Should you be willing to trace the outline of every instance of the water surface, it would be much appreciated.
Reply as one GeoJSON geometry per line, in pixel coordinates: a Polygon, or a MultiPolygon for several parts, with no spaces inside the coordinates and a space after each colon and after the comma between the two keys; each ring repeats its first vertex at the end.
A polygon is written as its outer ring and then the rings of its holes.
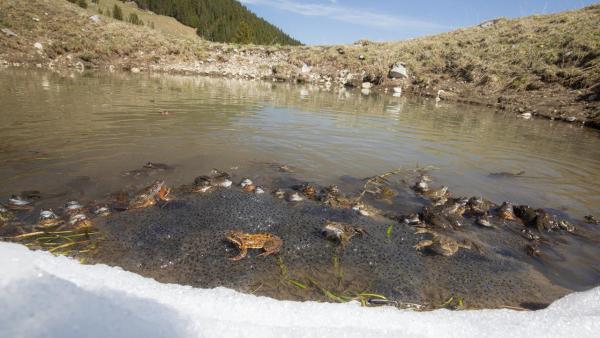
{"type": "Polygon", "coordinates": [[[172,185],[185,183],[212,168],[243,168],[251,163],[285,163],[298,169],[298,174],[307,180],[325,184],[336,180],[341,176],[366,177],[398,167],[433,166],[439,168],[432,173],[438,183],[449,186],[456,195],[480,195],[497,202],[505,201],[561,210],[577,217],[596,212],[600,204],[600,139],[598,131],[570,124],[540,120],[524,120],[479,107],[415,100],[389,95],[364,95],[356,91],[325,91],[318,88],[245,81],[172,76],[86,74],[78,75],[3,70],[0,77],[0,196],[33,189],[49,192],[77,192],[96,199],[131,183],[131,177],[122,177],[121,172],[137,168],[148,161],[163,162],[176,166],[176,170],[165,174],[172,185]],[[491,178],[489,172],[526,172],[522,177],[507,179],[491,178]]]}

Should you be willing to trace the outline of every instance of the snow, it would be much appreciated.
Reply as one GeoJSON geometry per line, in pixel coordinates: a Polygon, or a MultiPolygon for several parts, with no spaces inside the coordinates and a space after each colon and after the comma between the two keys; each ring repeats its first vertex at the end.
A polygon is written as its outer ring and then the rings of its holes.
{"type": "Polygon", "coordinates": [[[362,308],[357,303],[343,304],[280,301],[264,297],[243,294],[225,288],[198,289],[187,286],[160,283],[120,269],[103,265],[83,265],[72,259],[54,256],[45,252],[34,252],[16,244],[0,243],[0,337],[284,337],[459,337],[469,336],[492,337],[597,337],[600,330],[600,288],[569,295],[557,301],[545,310],[530,312],[499,310],[411,312],[388,307],[362,308]]]}

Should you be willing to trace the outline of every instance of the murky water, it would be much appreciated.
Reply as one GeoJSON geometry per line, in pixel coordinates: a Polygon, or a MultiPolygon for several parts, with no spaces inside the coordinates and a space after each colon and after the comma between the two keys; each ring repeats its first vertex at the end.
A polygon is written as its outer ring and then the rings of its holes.
{"type": "MultiPolygon", "coordinates": [[[[89,74],[72,76],[49,73],[1,70],[0,76],[0,197],[26,190],[40,190],[45,197],[36,206],[58,208],[72,198],[86,202],[103,199],[117,191],[135,191],[158,177],[123,174],[150,161],[170,164],[174,169],[158,173],[171,187],[187,183],[216,167],[231,172],[236,180],[249,175],[267,186],[306,180],[322,186],[335,183],[354,192],[362,186],[360,179],[401,167],[432,166],[435,185],[447,185],[455,196],[482,196],[498,203],[505,201],[556,210],[578,222],[584,215],[597,214],[600,203],[600,132],[573,125],[542,120],[524,120],[482,108],[374,94],[366,96],[356,91],[322,91],[317,88],[244,81],[171,76],[89,74]],[[293,178],[270,167],[271,163],[286,164],[294,169],[293,178]],[[492,177],[491,172],[523,172],[519,177],[492,177]]],[[[468,236],[479,242],[479,252],[462,250],[452,265],[444,258],[422,257],[413,247],[421,238],[409,227],[395,228],[393,237],[385,231],[391,220],[361,218],[351,212],[324,208],[315,203],[288,207],[270,196],[265,199],[247,198],[237,190],[204,197],[181,196],[179,203],[145,212],[126,212],[109,218],[102,226],[116,237],[106,244],[98,259],[162,280],[206,287],[223,285],[251,292],[289,299],[306,299],[280,285],[283,260],[291,277],[301,279],[309,270],[334,284],[338,277],[331,269],[333,259],[345,272],[345,283],[416,302],[438,297],[440,301],[453,292],[469,294],[471,302],[485,306],[515,305],[528,300],[545,303],[571,290],[590,288],[600,282],[600,271],[595,264],[600,236],[590,225],[576,235],[558,233],[542,241],[543,257],[530,258],[522,248],[528,242],[519,235],[522,224],[505,224],[502,233],[479,229],[469,219],[468,236]],[[249,260],[234,265],[224,258],[232,255],[232,248],[217,240],[226,227],[238,227],[248,231],[271,231],[285,237],[286,245],[277,267],[274,260],[249,260]],[[344,252],[322,240],[315,229],[329,217],[365,227],[371,234],[344,252]]],[[[389,206],[372,200],[377,207],[399,213],[418,212],[424,203],[398,181],[393,188],[401,192],[389,206]]],[[[36,220],[33,214],[23,219],[36,220]]]]}
{"type": "Polygon", "coordinates": [[[389,95],[365,97],[358,92],[329,93],[310,88],[257,82],[166,76],[94,75],[71,77],[42,73],[2,71],[0,78],[0,196],[23,190],[61,191],[66,188],[85,190],[86,194],[100,195],[117,189],[128,181],[119,176],[123,171],[136,168],[149,161],[170,163],[178,168],[167,180],[182,183],[211,168],[242,167],[252,161],[285,163],[297,167],[306,179],[325,183],[342,175],[364,177],[402,166],[431,165],[439,167],[432,175],[459,195],[481,195],[495,201],[508,201],[563,210],[577,216],[596,212],[600,204],[600,136],[598,132],[572,125],[541,120],[528,121],[493,113],[479,107],[419,102],[389,95]],[[522,178],[507,179],[491,178],[488,173],[526,171],[522,178]]]}

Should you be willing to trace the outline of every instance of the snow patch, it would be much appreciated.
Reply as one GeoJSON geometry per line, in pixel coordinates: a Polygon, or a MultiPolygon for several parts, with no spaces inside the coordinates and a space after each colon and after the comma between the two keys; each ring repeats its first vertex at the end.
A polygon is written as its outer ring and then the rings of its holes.
{"type": "Polygon", "coordinates": [[[63,257],[55,257],[46,252],[33,252],[20,245],[0,242],[0,337],[243,337],[375,337],[392,336],[415,337],[454,337],[475,336],[498,337],[596,337],[600,329],[600,287],[586,292],[572,294],[557,301],[545,310],[530,312],[501,310],[410,312],[387,307],[363,308],[356,303],[342,304],[280,301],[264,297],[242,294],[226,288],[198,289],[187,286],[160,283],[120,269],[103,265],[81,265],[77,261],[63,257]]]}

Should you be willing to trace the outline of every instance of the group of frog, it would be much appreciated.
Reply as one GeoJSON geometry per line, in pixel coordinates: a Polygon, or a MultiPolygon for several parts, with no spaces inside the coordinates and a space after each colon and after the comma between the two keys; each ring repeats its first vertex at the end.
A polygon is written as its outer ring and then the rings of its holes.
{"type": "MultiPolygon", "coordinates": [[[[429,185],[431,178],[423,173],[412,187],[415,192],[430,200],[430,205],[424,206],[420,213],[399,217],[405,223],[417,227],[417,234],[429,233],[433,238],[419,242],[415,247],[419,250],[428,249],[435,253],[446,256],[451,256],[461,248],[470,249],[477,245],[468,241],[458,241],[447,235],[455,230],[462,228],[466,218],[473,218],[476,225],[486,228],[496,228],[508,221],[517,224],[521,224],[520,234],[529,242],[525,247],[526,253],[532,256],[540,256],[540,251],[539,247],[542,240],[540,234],[544,232],[563,231],[570,233],[575,232],[575,226],[567,220],[559,218],[543,209],[535,209],[525,205],[514,206],[509,202],[503,202],[500,206],[480,197],[462,198],[463,197],[453,198],[446,186],[434,190],[429,185]]],[[[585,222],[592,224],[600,224],[593,216],[585,216],[585,222]]]]}
{"type": "MultiPolygon", "coordinates": [[[[520,233],[530,242],[526,247],[526,252],[531,255],[539,255],[540,236],[533,232],[532,227],[540,232],[560,230],[574,233],[575,228],[568,220],[558,219],[542,209],[534,209],[524,205],[514,206],[506,201],[499,206],[482,198],[453,198],[447,187],[443,186],[436,189],[430,187],[431,178],[425,174],[420,174],[411,188],[417,193],[430,201],[419,213],[404,215],[393,215],[384,213],[361,202],[361,197],[346,197],[335,184],[319,189],[314,185],[306,183],[294,186],[289,189],[276,189],[272,191],[273,196],[291,203],[297,203],[307,199],[319,202],[335,208],[351,209],[364,216],[373,216],[378,214],[416,228],[415,234],[427,234],[429,238],[420,241],[415,245],[415,249],[445,256],[452,256],[461,249],[470,249],[478,246],[468,240],[458,240],[451,236],[451,232],[462,227],[466,217],[475,219],[475,224],[487,228],[493,228],[505,221],[520,222],[524,225],[520,233]]],[[[101,204],[85,207],[77,201],[70,201],[63,207],[63,217],[59,217],[52,208],[41,210],[38,221],[33,227],[32,231],[40,231],[70,228],[78,229],[92,226],[92,222],[88,216],[90,212],[96,217],[107,216],[113,211],[137,209],[166,204],[174,199],[164,180],[156,180],[150,185],[139,191],[131,199],[127,193],[115,194],[113,203],[101,204]]],[[[229,259],[237,261],[247,256],[248,249],[262,249],[260,256],[266,256],[280,252],[284,242],[279,236],[269,233],[245,233],[239,230],[230,230],[224,238],[235,245],[239,251],[238,255],[229,259]]],[[[196,177],[191,185],[182,187],[182,191],[192,193],[208,193],[216,189],[227,189],[233,186],[232,177],[228,173],[213,169],[210,174],[196,177]]],[[[346,223],[326,221],[321,230],[322,237],[338,243],[344,248],[353,237],[365,235],[364,229],[346,223]]],[[[13,195],[4,206],[0,205],[0,226],[14,219],[14,212],[33,210],[33,202],[37,195],[30,193],[24,193],[20,195],[13,195]]],[[[266,194],[266,189],[257,185],[249,178],[243,178],[238,186],[245,192],[256,194],[266,194]]],[[[394,196],[395,192],[387,186],[376,184],[376,190],[365,190],[382,199],[388,199],[394,196]]],[[[168,165],[147,163],[144,170],[161,170],[168,165]]],[[[585,220],[589,223],[600,223],[594,218],[588,215],[585,220]]],[[[283,172],[291,172],[290,167],[280,165],[279,170],[283,172]]]]}

